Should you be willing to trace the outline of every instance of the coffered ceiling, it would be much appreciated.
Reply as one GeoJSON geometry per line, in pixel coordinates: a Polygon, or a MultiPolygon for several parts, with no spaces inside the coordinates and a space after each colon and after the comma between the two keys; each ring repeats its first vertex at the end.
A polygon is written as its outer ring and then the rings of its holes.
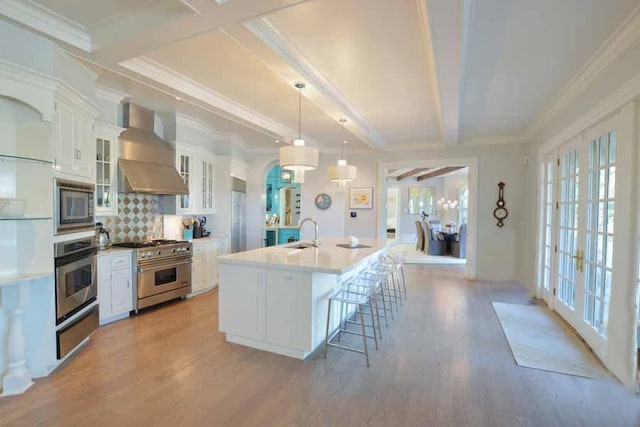
{"type": "Polygon", "coordinates": [[[610,57],[622,38],[640,38],[640,31],[631,30],[640,24],[639,0],[480,0],[324,0],[310,1],[278,0],[102,0],[96,3],[82,0],[0,0],[0,15],[55,40],[71,54],[83,60],[99,74],[98,82],[127,92],[153,105],[156,93],[158,106],[192,114],[237,138],[248,151],[275,151],[275,140],[290,142],[298,133],[298,93],[293,83],[304,81],[301,132],[309,144],[336,153],[345,137],[352,151],[390,151],[433,147],[526,141],[558,109],[585,87],[580,83],[593,76],[603,58],[610,57]],[[344,138],[338,118],[348,118],[344,138]]]}

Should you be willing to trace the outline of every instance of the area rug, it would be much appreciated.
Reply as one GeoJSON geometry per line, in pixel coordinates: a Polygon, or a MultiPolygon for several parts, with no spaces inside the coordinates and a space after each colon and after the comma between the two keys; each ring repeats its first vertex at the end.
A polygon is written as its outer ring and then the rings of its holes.
{"type": "Polygon", "coordinates": [[[556,315],[544,306],[513,304],[493,302],[493,306],[508,342],[517,365],[532,368],[588,378],[609,378],[609,375],[595,356],[571,329],[566,326],[556,315]]]}
{"type": "Polygon", "coordinates": [[[394,243],[389,249],[389,251],[396,255],[400,255],[405,251],[407,254],[407,264],[423,264],[446,265],[462,265],[466,264],[466,259],[461,259],[448,256],[439,256],[427,255],[416,250],[415,244],[401,243],[394,243]]]}

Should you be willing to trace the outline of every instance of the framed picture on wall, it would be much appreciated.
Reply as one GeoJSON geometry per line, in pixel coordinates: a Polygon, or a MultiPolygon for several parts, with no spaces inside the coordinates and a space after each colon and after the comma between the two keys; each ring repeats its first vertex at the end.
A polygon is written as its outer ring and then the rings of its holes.
{"type": "Polygon", "coordinates": [[[350,209],[373,209],[373,187],[365,187],[363,188],[350,188],[350,209]]]}

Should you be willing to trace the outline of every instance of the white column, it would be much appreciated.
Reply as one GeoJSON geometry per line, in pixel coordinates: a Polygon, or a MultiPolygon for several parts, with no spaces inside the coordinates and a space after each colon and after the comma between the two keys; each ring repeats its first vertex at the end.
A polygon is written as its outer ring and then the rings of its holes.
{"type": "Polygon", "coordinates": [[[7,396],[25,393],[24,392],[33,385],[31,373],[27,365],[26,358],[26,339],[22,322],[23,309],[28,305],[30,281],[25,281],[13,284],[7,284],[2,287],[2,299],[3,307],[7,310],[9,318],[9,326],[7,340],[7,354],[8,368],[2,379],[2,396],[7,396]]]}

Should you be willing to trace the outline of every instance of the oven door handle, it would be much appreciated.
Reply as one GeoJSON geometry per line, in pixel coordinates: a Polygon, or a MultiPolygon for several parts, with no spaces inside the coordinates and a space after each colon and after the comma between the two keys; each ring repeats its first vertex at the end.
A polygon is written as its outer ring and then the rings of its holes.
{"type": "Polygon", "coordinates": [[[192,260],[191,259],[180,262],[174,263],[169,263],[165,262],[156,264],[152,264],[143,266],[138,266],[136,270],[140,273],[144,273],[146,271],[152,271],[167,268],[169,268],[181,265],[187,264],[191,264],[192,260]]]}

